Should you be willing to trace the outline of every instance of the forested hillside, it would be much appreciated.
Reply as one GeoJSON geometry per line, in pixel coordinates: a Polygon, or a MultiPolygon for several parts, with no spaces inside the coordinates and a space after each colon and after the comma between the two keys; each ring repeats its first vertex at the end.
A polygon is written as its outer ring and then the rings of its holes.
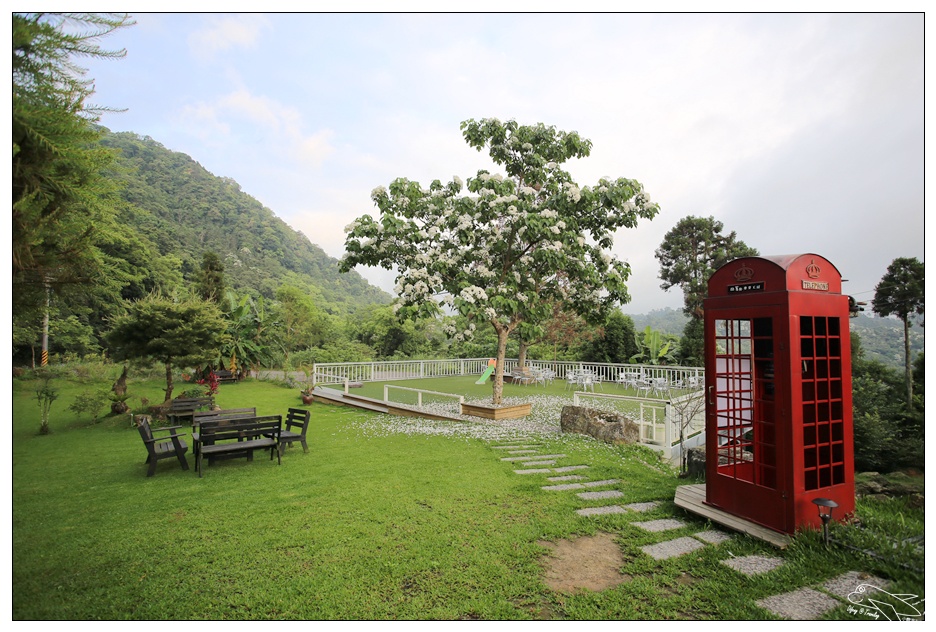
{"type": "MultiPolygon", "coordinates": [[[[849,321],[851,331],[858,334],[865,359],[878,361],[887,366],[902,369],[904,365],[904,347],[902,323],[895,318],[877,317],[866,312],[859,315],[849,321]]],[[[662,333],[681,336],[688,319],[681,310],[670,308],[663,308],[644,314],[631,314],[636,331],[641,331],[647,326],[662,333]]],[[[912,326],[910,330],[911,353],[913,357],[924,350],[924,328],[918,323],[912,326]]]]}
{"type": "Polygon", "coordinates": [[[151,242],[160,257],[175,256],[181,260],[181,272],[189,279],[199,270],[204,252],[214,252],[223,263],[225,284],[239,293],[250,293],[272,298],[279,287],[285,284],[305,289],[327,313],[345,313],[364,305],[390,302],[391,296],[368,283],[357,272],[339,273],[337,260],[330,257],[303,234],[291,228],[258,201],[242,191],[233,179],[212,175],[188,155],[169,150],[151,138],[129,133],[108,133],[101,143],[119,150],[114,178],[119,180],[122,197],[129,203],[123,211],[126,223],[137,230],[139,236],[151,242]]]}
{"type": "MultiPolygon", "coordinates": [[[[904,369],[904,335],[902,322],[892,317],[876,317],[871,315],[862,314],[850,320],[851,330],[859,335],[865,358],[869,360],[875,360],[893,368],[904,369]]],[[[918,322],[910,328],[910,337],[911,356],[914,358],[924,350],[924,329],[918,322]]]]}

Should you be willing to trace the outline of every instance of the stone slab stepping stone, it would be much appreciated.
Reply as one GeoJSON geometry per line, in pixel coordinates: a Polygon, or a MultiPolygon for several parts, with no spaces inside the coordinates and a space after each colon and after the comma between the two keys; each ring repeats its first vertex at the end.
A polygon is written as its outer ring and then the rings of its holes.
{"type": "Polygon", "coordinates": [[[711,544],[718,544],[726,541],[732,539],[733,536],[724,532],[717,530],[708,530],[693,534],[693,537],[711,544]]]}
{"type": "Polygon", "coordinates": [[[887,580],[875,576],[870,574],[856,571],[851,571],[840,576],[829,580],[823,584],[823,588],[827,591],[848,601],[848,594],[855,592],[860,585],[867,584],[886,591],[889,584],[887,580]]]}
{"type": "Polygon", "coordinates": [[[576,495],[580,498],[587,500],[618,498],[624,495],[620,490],[607,490],[603,491],[582,492],[577,494],[576,495]]]}
{"type": "MultiPolygon", "coordinates": [[[[543,490],[556,491],[563,491],[596,487],[620,483],[619,479],[609,479],[601,481],[592,481],[584,483],[572,483],[559,485],[547,486],[542,487],[543,490]]],[[[568,477],[559,477],[547,479],[551,481],[554,480],[565,479],[580,480],[586,477],[572,475],[568,477]]]]}
{"type": "Polygon", "coordinates": [[[634,503],[626,505],[629,510],[637,512],[643,512],[651,510],[658,506],[658,502],[644,502],[642,503],[634,503]]]}
{"type": "Polygon", "coordinates": [[[757,605],[785,619],[792,620],[817,620],[825,613],[840,605],[839,601],[833,597],[811,588],[802,588],[798,590],[769,597],[756,601],[757,605]]]}
{"type": "Polygon", "coordinates": [[[610,506],[597,507],[593,507],[576,510],[576,513],[581,516],[589,516],[609,514],[620,514],[629,512],[626,508],[616,505],[608,505],[610,506]]]}
{"type": "Polygon", "coordinates": [[[563,491],[574,490],[583,488],[583,483],[569,483],[567,484],[561,484],[557,485],[545,486],[541,487],[541,489],[549,491],[563,491]]]}
{"type": "Polygon", "coordinates": [[[579,470],[588,468],[588,465],[577,465],[573,466],[567,466],[549,469],[540,469],[514,470],[515,473],[522,474],[545,473],[561,473],[579,470]]]}
{"type": "Polygon", "coordinates": [[[524,464],[530,466],[542,466],[555,465],[557,461],[553,460],[545,460],[541,461],[529,461],[524,464]]]}
{"type": "Polygon", "coordinates": [[[652,545],[648,545],[640,548],[643,552],[658,560],[666,559],[679,556],[696,550],[704,547],[706,545],[691,537],[686,536],[652,545]]]}
{"type": "Polygon", "coordinates": [[[637,522],[631,523],[649,532],[658,532],[680,528],[686,526],[682,521],[674,519],[661,519],[647,522],[637,522]]]}
{"type": "Polygon", "coordinates": [[[784,564],[782,559],[757,555],[749,555],[751,556],[733,557],[720,561],[724,564],[746,575],[751,576],[769,572],[784,564]]]}
{"type": "Polygon", "coordinates": [[[552,459],[563,458],[568,455],[562,454],[551,454],[549,455],[534,455],[526,456],[504,457],[500,459],[503,461],[508,462],[529,460],[544,459],[552,459]]]}
{"type": "Polygon", "coordinates": [[[578,480],[583,480],[587,478],[585,476],[577,475],[567,475],[561,476],[550,477],[546,479],[551,482],[569,481],[578,480]]]}
{"type": "Polygon", "coordinates": [[[504,449],[508,450],[517,449],[525,449],[536,448],[540,447],[540,444],[533,444],[531,445],[503,445],[491,446],[495,449],[504,449]]]}
{"type": "Polygon", "coordinates": [[[508,453],[513,455],[528,454],[535,455],[537,451],[532,449],[528,449],[524,450],[509,450],[508,453]]]}
{"type": "Polygon", "coordinates": [[[616,484],[621,481],[618,479],[606,479],[608,480],[594,481],[583,483],[583,487],[590,488],[616,484]]]}

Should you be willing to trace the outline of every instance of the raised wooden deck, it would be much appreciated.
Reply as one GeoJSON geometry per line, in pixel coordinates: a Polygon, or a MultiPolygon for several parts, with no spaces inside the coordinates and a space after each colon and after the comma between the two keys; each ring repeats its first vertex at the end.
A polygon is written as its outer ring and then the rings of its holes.
{"type": "Polygon", "coordinates": [[[355,394],[345,394],[340,391],[318,387],[312,393],[314,399],[319,402],[328,404],[349,406],[379,412],[401,416],[416,417],[435,420],[465,422],[464,419],[428,412],[392,402],[388,402],[355,394]]]}
{"type": "Polygon", "coordinates": [[[690,512],[701,516],[721,525],[736,531],[742,532],[782,549],[787,547],[792,542],[789,535],[777,532],[758,524],[706,504],[706,487],[704,483],[694,485],[685,485],[677,487],[674,501],[676,505],[690,512]]]}

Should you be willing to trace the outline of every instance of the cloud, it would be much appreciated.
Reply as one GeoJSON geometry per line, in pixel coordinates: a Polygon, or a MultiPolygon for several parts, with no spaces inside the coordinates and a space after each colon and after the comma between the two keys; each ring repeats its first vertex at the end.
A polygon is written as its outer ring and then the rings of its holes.
{"type": "Polygon", "coordinates": [[[263,31],[271,29],[271,24],[264,16],[256,14],[242,15],[231,14],[219,16],[211,15],[206,17],[207,24],[202,28],[192,31],[188,37],[188,44],[191,51],[197,58],[208,59],[213,58],[216,53],[223,52],[236,48],[255,48],[263,31]]]}
{"type": "Polygon", "coordinates": [[[185,151],[216,174],[229,177],[335,257],[343,252],[343,226],[356,216],[374,212],[368,193],[400,176],[424,183],[472,175],[480,168],[502,171],[463,141],[458,124],[468,118],[498,117],[577,131],[595,143],[590,157],[567,165],[577,182],[591,186],[602,176],[640,180],[662,210],[654,220],[618,233],[614,252],[633,266],[629,283],[635,312],[682,303],[679,291],[661,292],[654,252],[669,229],[683,216],[713,216],[766,255],[812,250],[829,257],[852,281],[848,290],[871,289],[894,256],[922,256],[924,176],[923,14],[746,13],[490,14],[345,14],[214,15],[178,14],[145,18],[161,28],[128,32],[121,43],[130,53],[119,66],[91,63],[105,102],[132,108],[120,121],[109,115],[106,125],[152,136],[170,148],[185,151]],[[873,281],[859,281],[856,270],[875,269],[873,281]]]}

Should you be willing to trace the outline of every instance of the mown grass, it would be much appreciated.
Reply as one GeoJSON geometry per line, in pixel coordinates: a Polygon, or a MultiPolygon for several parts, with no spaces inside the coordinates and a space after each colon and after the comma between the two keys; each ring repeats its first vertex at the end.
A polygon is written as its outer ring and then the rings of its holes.
{"type": "MultiPolygon", "coordinates": [[[[51,435],[38,436],[39,413],[31,381],[13,380],[13,619],[18,620],[191,620],[300,619],[304,620],[769,619],[773,616],[755,605],[756,599],[824,581],[850,569],[886,575],[895,582],[893,591],[923,595],[923,576],[853,551],[823,548],[814,533],[803,534],[784,552],[743,536],[676,558],[657,562],[639,547],[710,528],[705,521],[676,509],[671,500],[680,479],[646,449],[613,447],[579,436],[547,436],[541,449],[569,455],[562,463],[588,463],[591,479],[621,478],[619,503],[660,501],[651,513],[579,517],[574,511],[588,504],[572,494],[542,491],[543,477],[518,475],[489,442],[468,437],[396,432],[379,415],[313,403],[308,455],[296,446],[286,451],[281,466],[258,454],[254,462],[235,460],[212,465],[201,479],[169,460],[160,462],[155,478],[146,478],[142,442],[126,418],[109,418],[95,425],[75,418],[66,408],[80,391],[109,385],[107,380],[57,381],[61,396],[52,406],[51,435]],[[621,570],[632,580],[605,591],[554,592],[544,584],[544,547],[537,543],[602,532],[614,533],[626,560],[621,570]],[[765,576],[750,579],[720,563],[726,558],[754,553],[782,557],[786,564],[765,576]],[[650,534],[631,523],[663,517],[678,517],[688,525],[676,531],[650,534]]],[[[250,381],[222,387],[217,402],[224,407],[255,406],[260,414],[277,414],[299,404],[298,393],[270,382],[250,381]]],[[[158,401],[161,384],[157,381],[131,383],[131,393],[158,401]]],[[[922,526],[922,510],[903,509],[906,524],[922,526]]],[[[843,605],[828,616],[833,619],[861,619],[843,605]]],[[[859,510],[889,516],[886,500],[873,508],[859,502],[859,510]]],[[[434,379],[423,386],[443,391],[434,379]]]]}

